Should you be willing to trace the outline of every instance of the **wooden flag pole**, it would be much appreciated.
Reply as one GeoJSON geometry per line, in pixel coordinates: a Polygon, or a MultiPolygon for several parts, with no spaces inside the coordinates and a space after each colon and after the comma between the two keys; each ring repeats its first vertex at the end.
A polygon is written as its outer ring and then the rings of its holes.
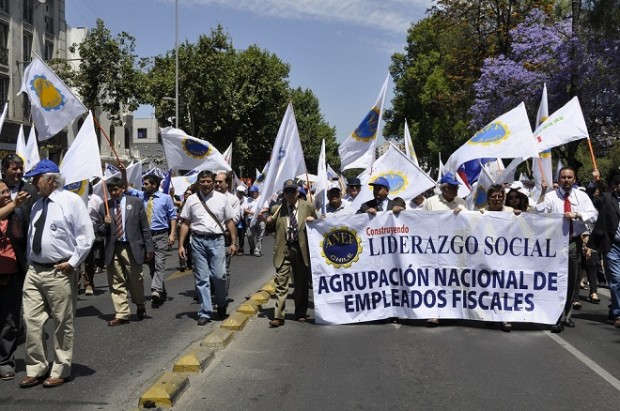
{"type": "Polygon", "coordinates": [[[593,149],[590,138],[588,137],[587,139],[590,152],[593,165],[593,168],[596,173],[595,176],[596,181],[598,181],[600,180],[600,176],[598,172],[598,169],[593,149]]]}
{"type": "Polygon", "coordinates": [[[115,156],[118,163],[121,163],[121,160],[110,139],[103,128],[98,121],[94,115],[93,114],[93,118],[94,122],[105,137],[109,144],[115,156]]]}

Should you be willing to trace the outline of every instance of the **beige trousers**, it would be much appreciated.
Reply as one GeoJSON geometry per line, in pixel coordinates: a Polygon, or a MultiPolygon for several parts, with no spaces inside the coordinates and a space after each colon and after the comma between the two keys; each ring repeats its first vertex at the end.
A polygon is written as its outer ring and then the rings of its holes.
{"type": "Polygon", "coordinates": [[[27,272],[23,289],[23,302],[24,322],[26,329],[26,350],[25,359],[27,376],[38,377],[46,375],[49,370],[51,377],[66,378],[70,376],[72,360],[74,339],[74,322],[77,299],[77,269],[69,273],[64,273],[53,268],[47,268],[32,262],[27,272]],[[45,324],[50,317],[54,320],[54,349],[55,357],[50,370],[44,328],[45,324]]]}
{"type": "Polygon", "coordinates": [[[115,318],[119,319],[128,320],[131,312],[128,302],[128,290],[131,295],[132,302],[136,304],[138,308],[143,308],[145,304],[143,266],[135,263],[132,257],[129,245],[125,244],[115,244],[114,257],[111,264],[107,265],[107,273],[109,288],[115,312],[115,318]]]}

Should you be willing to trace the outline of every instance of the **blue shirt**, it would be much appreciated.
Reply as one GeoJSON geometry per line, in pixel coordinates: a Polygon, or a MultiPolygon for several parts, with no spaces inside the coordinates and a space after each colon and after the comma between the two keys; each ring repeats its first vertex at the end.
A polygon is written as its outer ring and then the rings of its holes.
{"type": "MultiPolygon", "coordinates": [[[[171,220],[177,220],[177,212],[170,195],[158,191],[153,194],[153,204],[151,218],[150,229],[153,231],[157,231],[169,228],[169,224],[171,220]]],[[[131,187],[127,189],[127,194],[130,195],[141,198],[144,203],[144,208],[146,213],[149,196],[144,192],[131,187]]]]}

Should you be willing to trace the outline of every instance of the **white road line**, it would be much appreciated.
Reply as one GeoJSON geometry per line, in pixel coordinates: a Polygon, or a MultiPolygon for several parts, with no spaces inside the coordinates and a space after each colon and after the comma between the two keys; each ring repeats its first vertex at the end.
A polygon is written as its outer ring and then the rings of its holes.
{"type": "Polygon", "coordinates": [[[569,343],[556,334],[552,333],[546,329],[544,333],[584,364],[610,384],[617,390],[620,391],[620,381],[585,355],[569,343]]]}

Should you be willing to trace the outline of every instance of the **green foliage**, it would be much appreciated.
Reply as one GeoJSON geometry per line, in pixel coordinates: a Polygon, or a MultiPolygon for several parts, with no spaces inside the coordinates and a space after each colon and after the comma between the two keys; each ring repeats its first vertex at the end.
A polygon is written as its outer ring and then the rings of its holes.
{"type": "Polygon", "coordinates": [[[78,91],[86,107],[94,111],[99,107],[108,114],[109,119],[120,125],[122,113],[136,110],[140,102],[141,91],[140,86],[142,77],[138,67],[137,55],[135,53],[135,39],[127,33],[123,32],[113,37],[110,30],[106,28],[103,20],[98,19],[95,28],[89,31],[84,41],[78,45],[69,46],[73,51],[78,50],[82,60],[78,71],[69,78],[78,91]]]}
{"type": "MultiPolygon", "coordinates": [[[[268,159],[288,102],[293,101],[308,167],[315,168],[319,152],[321,138],[326,138],[328,155],[333,161],[337,152],[334,129],[327,124],[320,113],[318,99],[308,90],[291,90],[288,81],[290,67],[274,54],[253,45],[244,50],[235,50],[229,36],[219,25],[207,35],[201,35],[196,43],[184,42],[179,48],[179,128],[196,137],[206,139],[223,151],[232,141],[234,167],[245,170],[244,175],[253,176],[255,167],[261,170],[268,159]]],[[[174,101],[164,100],[175,95],[175,56],[173,50],[152,59],[146,67],[145,82],[145,100],[156,107],[156,116],[160,124],[171,125],[168,119],[174,116],[174,101]]]]}

